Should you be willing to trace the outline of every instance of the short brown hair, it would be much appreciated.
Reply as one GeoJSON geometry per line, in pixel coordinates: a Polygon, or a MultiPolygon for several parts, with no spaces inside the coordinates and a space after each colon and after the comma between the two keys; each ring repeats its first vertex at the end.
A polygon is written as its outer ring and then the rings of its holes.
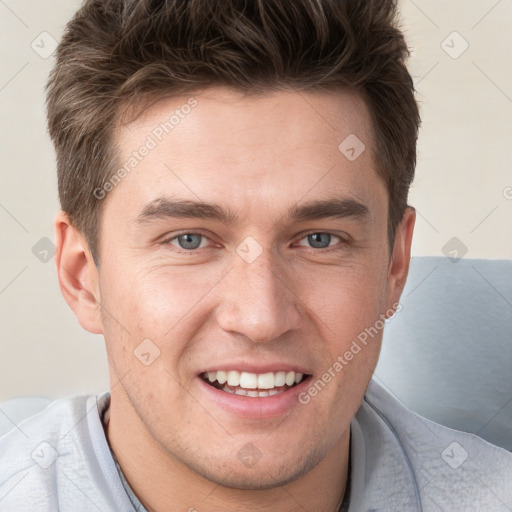
{"type": "Polygon", "coordinates": [[[371,113],[376,142],[376,166],[387,187],[389,197],[388,237],[392,246],[397,226],[407,206],[408,190],[414,176],[417,134],[420,121],[413,83],[404,63],[409,53],[402,33],[397,26],[397,0],[86,0],[67,26],[57,50],[56,64],[50,75],[47,87],[47,109],[49,132],[56,147],[60,203],[71,221],[84,235],[96,260],[102,203],[92,192],[114,175],[117,159],[114,131],[129,106],[132,114],[154,100],[173,95],[188,93],[213,85],[225,85],[247,94],[262,93],[286,89],[301,91],[349,89],[361,94],[371,113]]]}

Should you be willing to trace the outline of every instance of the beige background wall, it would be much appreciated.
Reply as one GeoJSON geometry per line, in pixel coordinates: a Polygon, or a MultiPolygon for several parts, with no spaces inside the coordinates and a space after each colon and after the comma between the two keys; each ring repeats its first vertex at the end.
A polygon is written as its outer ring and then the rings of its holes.
{"type": "MultiPolygon", "coordinates": [[[[420,136],[417,175],[409,201],[417,208],[418,218],[413,250],[414,255],[442,255],[455,250],[469,258],[512,259],[512,69],[509,50],[512,46],[512,2],[505,0],[401,0],[402,22],[412,53],[410,68],[415,79],[422,111],[423,124],[420,136]]],[[[50,54],[67,21],[80,3],[72,0],[0,0],[0,31],[2,42],[0,53],[0,150],[1,154],[0,225],[2,244],[0,272],[0,400],[22,395],[64,396],[76,393],[97,393],[107,388],[107,371],[102,338],[82,331],[60,294],[53,259],[44,262],[48,239],[53,239],[52,218],[58,207],[53,149],[45,130],[43,90],[53,59],[50,54]]]]}

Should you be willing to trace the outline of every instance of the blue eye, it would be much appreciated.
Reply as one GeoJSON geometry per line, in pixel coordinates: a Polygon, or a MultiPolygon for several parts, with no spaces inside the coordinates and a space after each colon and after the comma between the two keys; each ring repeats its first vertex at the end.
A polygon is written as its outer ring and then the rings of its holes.
{"type": "MultiPolygon", "coordinates": [[[[185,252],[194,252],[199,249],[207,247],[209,238],[201,233],[187,232],[175,236],[167,241],[168,244],[174,246],[179,251],[180,249],[185,252]]],[[[337,243],[345,241],[340,237],[327,232],[314,232],[303,236],[298,245],[304,246],[303,240],[307,240],[307,247],[320,250],[333,248],[337,243]]]]}
{"type": "Polygon", "coordinates": [[[333,238],[337,239],[341,241],[341,238],[335,235],[329,233],[319,232],[311,233],[305,236],[302,240],[307,239],[308,243],[310,243],[312,248],[319,249],[330,248],[330,243],[333,238]]]}
{"type": "Polygon", "coordinates": [[[193,250],[197,249],[201,246],[201,242],[204,237],[204,235],[193,233],[185,233],[175,237],[168,242],[171,243],[176,240],[177,240],[180,248],[187,250],[193,250]]]}
{"type": "Polygon", "coordinates": [[[312,245],[315,248],[324,248],[329,246],[331,239],[331,235],[328,233],[316,233],[308,235],[308,240],[312,245]],[[323,245],[326,244],[325,246],[323,245]]]}

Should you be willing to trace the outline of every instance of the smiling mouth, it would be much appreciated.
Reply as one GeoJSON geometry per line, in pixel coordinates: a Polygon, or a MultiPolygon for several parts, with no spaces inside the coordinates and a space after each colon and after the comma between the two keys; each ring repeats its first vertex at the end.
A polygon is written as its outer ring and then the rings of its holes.
{"type": "Polygon", "coordinates": [[[258,374],[246,372],[230,371],[215,371],[211,372],[204,372],[200,376],[205,382],[215,388],[228,393],[251,397],[260,398],[278,395],[291,389],[310,377],[310,375],[292,371],[269,372],[262,374],[258,374]]]}

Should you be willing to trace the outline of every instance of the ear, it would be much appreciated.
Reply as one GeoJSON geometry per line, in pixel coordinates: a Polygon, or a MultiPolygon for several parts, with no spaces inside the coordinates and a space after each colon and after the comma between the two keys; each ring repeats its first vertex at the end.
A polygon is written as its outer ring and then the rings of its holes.
{"type": "Polygon", "coordinates": [[[393,309],[393,305],[398,303],[407,279],[409,268],[411,247],[416,216],[415,208],[407,207],[397,229],[388,271],[387,292],[387,304],[388,310],[393,309]]]}
{"type": "Polygon", "coordinates": [[[87,243],[82,235],[71,223],[70,218],[61,210],[56,216],[54,221],[55,235],[55,242],[57,247],[56,258],[57,272],[61,291],[66,301],[75,314],[81,326],[88,331],[95,334],[103,334],[100,311],[99,280],[98,271],[87,243]]]}

